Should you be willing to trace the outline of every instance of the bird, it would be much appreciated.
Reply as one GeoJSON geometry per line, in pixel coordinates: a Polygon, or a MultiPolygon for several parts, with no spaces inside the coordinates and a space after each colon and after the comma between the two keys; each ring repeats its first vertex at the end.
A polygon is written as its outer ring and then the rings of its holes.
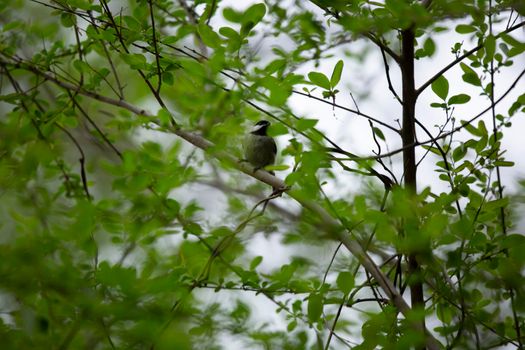
{"type": "MultiPolygon", "coordinates": [[[[267,130],[271,123],[266,120],[259,120],[253,127],[250,132],[246,134],[243,144],[245,160],[254,166],[254,172],[274,163],[277,151],[277,147],[275,141],[272,137],[267,135],[267,130]]],[[[274,172],[270,171],[270,172],[273,176],[274,172]]]]}

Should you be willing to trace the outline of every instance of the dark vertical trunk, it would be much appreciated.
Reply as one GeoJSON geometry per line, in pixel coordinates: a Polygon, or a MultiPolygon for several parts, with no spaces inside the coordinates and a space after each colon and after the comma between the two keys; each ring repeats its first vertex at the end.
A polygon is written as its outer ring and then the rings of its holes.
{"type": "MultiPolygon", "coordinates": [[[[405,188],[415,194],[417,189],[416,170],[415,147],[406,147],[414,144],[416,140],[415,133],[415,106],[417,97],[415,89],[414,72],[414,50],[415,40],[413,28],[410,28],[402,31],[402,55],[401,59],[403,104],[403,111],[402,140],[404,149],[403,153],[405,188]]],[[[408,268],[410,284],[411,298],[411,303],[413,308],[424,308],[424,301],[423,290],[420,267],[414,254],[408,255],[408,268]]],[[[421,326],[424,330],[425,324],[424,318],[421,326]]]]}
{"type": "MultiPolygon", "coordinates": [[[[403,121],[402,140],[404,147],[411,145],[415,142],[415,111],[416,95],[414,77],[414,34],[412,29],[407,29],[402,32],[402,58],[401,62],[402,76],[403,121]]],[[[405,187],[415,193],[416,189],[416,172],[415,151],[415,147],[409,147],[404,149],[403,154],[404,167],[405,187]]]]}

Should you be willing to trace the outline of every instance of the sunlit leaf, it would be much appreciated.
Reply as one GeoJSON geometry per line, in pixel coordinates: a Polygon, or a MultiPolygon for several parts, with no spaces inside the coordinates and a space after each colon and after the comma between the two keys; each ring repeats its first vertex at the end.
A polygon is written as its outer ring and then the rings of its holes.
{"type": "Polygon", "coordinates": [[[330,90],[330,82],[328,78],[322,73],[318,72],[311,72],[307,74],[309,78],[311,83],[327,90],[330,90]]]}
{"type": "Polygon", "coordinates": [[[331,87],[336,87],[340,80],[344,64],[343,60],[339,60],[335,66],[330,79],[330,83],[331,87]]]}

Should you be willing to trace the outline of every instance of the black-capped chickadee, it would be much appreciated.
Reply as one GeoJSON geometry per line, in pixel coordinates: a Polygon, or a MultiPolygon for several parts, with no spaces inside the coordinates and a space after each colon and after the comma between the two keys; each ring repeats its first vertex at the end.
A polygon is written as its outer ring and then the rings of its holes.
{"type": "MultiPolygon", "coordinates": [[[[267,130],[270,125],[270,121],[262,120],[255,124],[251,131],[246,135],[243,144],[245,160],[254,166],[254,171],[261,169],[274,163],[277,151],[276,143],[273,138],[267,135],[267,130]]],[[[271,170],[270,173],[274,174],[271,170]]]]}

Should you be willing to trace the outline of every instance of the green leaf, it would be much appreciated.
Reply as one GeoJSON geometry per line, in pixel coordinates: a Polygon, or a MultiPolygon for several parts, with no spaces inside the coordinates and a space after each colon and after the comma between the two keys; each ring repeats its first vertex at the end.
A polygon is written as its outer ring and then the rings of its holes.
{"type": "Polygon", "coordinates": [[[242,23],[246,24],[251,22],[252,27],[253,27],[262,20],[266,12],[266,6],[262,3],[258,3],[260,4],[255,4],[251,6],[245,11],[243,16],[242,17],[242,23]]]}
{"type": "Polygon", "coordinates": [[[201,39],[203,43],[207,46],[212,48],[216,48],[220,47],[221,43],[221,40],[218,34],[211,29],[207,24],[203,23],[199,23],[198,28],[198,32],[201,39]]]}
{"type": "Polygon", "coordinates": [[[129,29],[133,31],[138,31],[142,29],[142,27],[139,21],[137,21],[134,17],[130,16],[123,16],[124,21],[129,29]]]}
{"type": "Polygon", "coordinates": [[[436,312],[438,319],[442,322],[446,324],[450,324],[452,321],[454,317],[454,313],[452,309],[449,304],[443,303],[438,303],[437,305],[436,312]]]}
{"type": "Polygon", "coordinates": [[[287,99],[291,95],[292,91],[291,87],[283,81],[273,76],[268,75],[264,77],[260,80],[261,85],[269,90],[270,94],[268,101],[269,104],[275,106],[281,106],[286,103],[287,99]]]}
{"type": "Polygon", "coordinates": [[[377,128],[378,127],[373,127],[373,129],[372,129],[374,134],[380,139],[384,141],[385,141],[385,137],[381,129],[377,128]]]}
{"type": "Polygon", "coordinates": [[[494,162],[495,167],[496,166],[503,167],[511,167],[515,165],[515,162],[510,161],[498,160],[494,162]]]}
{"type": "Polygon", "coordinates": [[[462,79],[466,82],[473,85],[477,86],[481,86],[481,82],[477,74],[465,73],[467,74],[462,75],[462,79]]]}
{"type": "Polygon", "coordinates": [[[60,18],[62,25],[67,28],[69,27],[73,27],[76,23],[76,17],[74,14],[66,12],[62,12],[60,18]]]}
{"type": "Polygon", "coordinates": [[[483,151],[487,145],[488,139],[487,135],[486,134],[482,136],[481,137],[475,144],[474,149],[475,149],[477,153],[479,153],[483,151]]]}
{"type": "Polygon", "coordinates": [[[267,74],[272,74],[279,70],[281,70],[286,66],[287,62],[285,59],[276,59],[269,63],[264,69],[267,74]]]}
{"type": "Polygon", "coordinates": [[[166,202],[166,206],[168,211],[171,215],[176,216],[180,211],[180,203],[173,199],[167,199],[166,202]]]}
{"type": "Polygon", "coordinates": [[[509,234],[508,236],[504,237],[501,243],[501,247],[504,248],[522,247],[525,248],[525,236],[520,234],[509,234]]]}
{"type": "Polygon", "coordinates": [[[69,116],[64,115],[63,118],[60,119],[59,122],[60,125],[69,128],[73,128],[77,127],[78,123],[78,122],[77,118],[69,116]]]}
{"type": "Polygon", "coordinates": [[[439,179],[446,182],[450,182],[450,176],[446,174],[443,174],[443,173],[439,175],[439,179]]]}
{"type": "Polygon", "coordinates": [[[468,83],[477,86],[481,86],[481,81],[477,73],[470,67],[466,64],[462,62],[461,64],[460,62],[460,66],[464,73],[462,77],[463,80],[468,83]]]}
{"type": "Polygon", "coordinates": [[[337,278],[336,283],[339,289],[346,295],[350,293],[355,284],[354,277],[350,272],[345,271],[339,273],[337,278]]]}
{"type": "Polygon", "coordinates": [[[4,25],[2,29],[2,31],[6,32],[9,31],[21,28],[25,26],[25,22],[21,20],[13,20],[12,22],[6,23],[4,25]]]}
{"type": "Polygon", "coordinates": [[[523,46],[525,44],[508,34],[502,34],[501,37],[502,40],[513,47],[523,46]]]}
{"type": "Polygon", "coordinates": [[[330,90],[331,85],[329,80],[323,73],[317,72],[311,72],[307,75],[311,83],[320,87],[327,90],[330,90]]]}
{"type": "Polygon", "coordinates": [[[301,132],[309,129],[314,128],[318,121],[319,120],[313,119],[307,119],[303,118],[298,120],[295,126],[297,130],[301,132]]]}
{"type": "Polygon", "coordinates": [[[296,320],[292,320],[287,326],[287,330],[288,332],[292,332],[297,326],[297,322],[296,320]]]}
{"type": "Polygon", "coordinates": [[[177,36],[166,36],[162,37],[162,43],[164,43],[166,45],[170,45],[174,44],[180,40],[181,39],[177,36]]]}
{"type": "Polygon", "coordinates": [[[170,125],[171,119],[171,115],[169,111],[164,108],[160,109],[157,115],[158,119],[159,118],[161,125],[168,126],[170,125]]]}
{"type": "Polygon", "coordinates": [[[429,105],[433,108],[440,108],[445,109],[449,106],[445,103],[434,103],[436,102],[432,103],[429,105]]]}
{"type": "Polygon", "coordinates": [[[463,104],[469,102],[471,98],[469,95],[465,94],[460,94],[452,96],[448,101],[449,106],[450,105],[457,104],[463,104]]]}
{"type": "Polygon", "coordinates": [[[288,130],[283,124],[279,123],[272,123],[268,129],[268,135],[269,135],[273,137],[277,136],[284,135],[288,134],[288,130]]]}
{"type": "Polygon", "coordinates": [[[314,293],[309,296],[308,301],[308,305],[307,309],[308,319],[313,323],[318,321],[322,314],[323,308],[323,296],[317,293],[314,293]]]}
{"type": "Polygon", "coordinates": [[[147,66],[147,61],[144,55],[138,54],[128,54],[125,53],[121,54],[122,59],[133,69],[143,69],[147,66]]]}
{"type": "Polygon", "coordinates": [[[475,136],[483,136],[483,133],[479,131],[476,127],[466,121],[461,121],[462,127],[464,128],[470,133],[475,136]]]}
{"type": "Polygon", "coordinates": [[[82,73],[85,73],[90,71],[90,69],[89,65],[85,62],[81,60],[75,60],[73,63],[73,67],[78,71],[82,73]]]}
{"type": "Polygon", "coordinates": [[[12,93],[8,94],[4,93],[5,94],[0,95],[0,101],[3,101],[7,103],[13,104],[15,105],[19,103],[21,99],[22,99],[26,96],[25,95],[20,93],[12,93]]]}
{"type": "Polygon", "coordinates": [[[436,47],[435,43],[430,37],[426,39],[423,45],[424,50],[427,56],[431,56],[435,53],[436,47]]]}
{"type": "Polygon", "coordinates": [[[442,75],[441,74],[431,85],[431,87],[434,93],[443,100],[447,98],[449,90],[449,84],[447,79],[442,75]]]}
{"type": "Polygon", "coordinates": [[[422,148],[431,152],[438,155],[441,155],[441,153],[438,148],[437,148],[433,146],[430,146],[424,145],[420,147],[422,147],[422,148]]]}
{"type": "Polygon", "coordinates": [[[490,62],[494,57],[496,45],[496,41],[494,35],[490,35],[486,38],[485,43],[485,57],[484,62],[490,62]]]}
{"type": "Polygon", "coordinates": [[[478,125],[477,129],[481,132],[481,136],[485,136],[488,135],[488,132],[484,121],[482,120],[481,119],[478,123],[478,125]]]}
{"type": "Polygon", "coordinates": [[[163,72],[162,75],[162,81],[168,85],[173,86],[174,82],[174,78],[172,73],[168,72],[163,72]]]}
{"type": "Polygon", "coordinates": [[[427,55],[424,49],[420,48],[421,49],[417,49],[414,54],[415,57],[418,61],[421,58],[428,56],[427,55]]]}
{"type": "Polygon", "coordinates": [[[239,12],[234,9],[230,7],[226,7],[225,9],[224,7],[223,14],[224,18],[230,22],[235,23],[241,23],[243,19],[243,13],[239,12]]]}
{"type": "Polygon", "coordinates": [[[199,62],[192,59],[184,59],[179,62],[179,63],[188,74],[193,76],[196,77],[205,77],[206,75],[206,71],[203,65],[204,64],[199,63],[199,62]]]}
{"type": "Polygon", "coordinates": [[[300,181],[303,175],[298,172],[291,172],[285,179],[285,183],[289,186],[291,186],[296,183],[300,181]]]}
{"type": "Polygon", "coordinates": [[[222,27],[219,29],[219,33],[224,36],[230,39],[240,39],[240,37],[238,33],[232,28],[230,27],[222,27]]]}
{"type": "Polygon", "coordinates": [[[508,206],[509,202],[509,198],[507,197],[505,198],[498,199],[491,201],[489,201],[485,203],[484,208],[488,211],[502,208],[508,206]]]}
{"type": "Polygon", "coordinates": [[[330,84],[333,89],[339,82],[341,77],[344,64],[343,60],[339,60],[335,66],[330,79],[330,84]]]}
{"type": "Polygon", "coordinates": [[[461,25],[457,25],[455,29],[457,33],[462,34],[472,33],[476,31],[477,30],[476,27],[475,27],[471,25],[459,24],[461,25]]]}
{"type": "Polygon", "coordinates": [[[525,51],[525,43],[521,42],[510,35],[506,34],[502,34],[501,37],[505,43],[513,47],[507,52],[506,53],[508,57],[512,57],[520,54],[525,51]]]}
{"type": "Polygon", "coordinates": [[[452,157],[455,162],[457,162],[462,159],[463,159],[467,152],[468,148],[463,145],[463,144],[456,148],[455,148],[452,154],[452,157]]]}
{"type": "Polygon", "coordinates": [[[241,26],[240,35],[244,38],[248,36],[253,28],[261,21],[264,16],[266,12],[266,8],[264,4],[255,4],[246,10],[243,15],[241,21],[242,25],[241,26]]]}
{"type": "Polygon", "coordinates": [[[249,269],[251,270],[255,270],[258,265],[263,261],[263,257],[261,256],[257,256],[250,262],[250,266],[249,269]]]}

